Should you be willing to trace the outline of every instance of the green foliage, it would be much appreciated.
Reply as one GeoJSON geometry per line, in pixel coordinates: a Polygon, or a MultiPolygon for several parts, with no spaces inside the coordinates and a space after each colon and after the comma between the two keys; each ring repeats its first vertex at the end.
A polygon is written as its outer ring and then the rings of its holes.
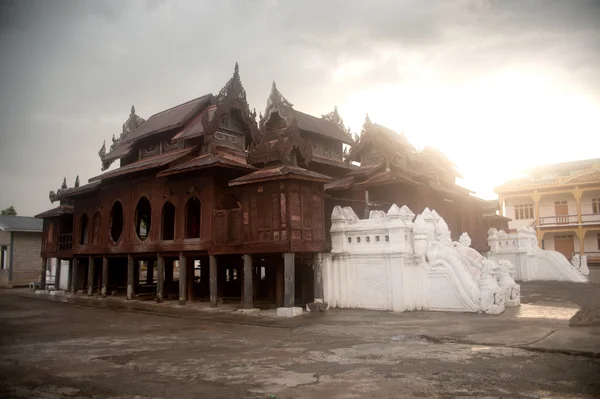
{"type": "Polygon", "coordinates": [[[11,216],[17,216],[17,213],[14,207],[14,206],[11,205],[11,206],[5,209],[0,211],[1,216],[2,215],[11,216]]]}

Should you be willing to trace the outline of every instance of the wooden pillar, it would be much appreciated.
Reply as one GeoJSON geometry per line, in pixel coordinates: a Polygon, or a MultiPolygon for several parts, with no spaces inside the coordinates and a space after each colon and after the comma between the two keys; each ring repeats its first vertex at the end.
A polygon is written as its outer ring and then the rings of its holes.
{"type": "Polygon", "coordinates": [[[61,259],[57,258],[56,259],[55,278],[55,285],[54,289],[57,290],[61,289],[60,288],[60,284],[61,264],[61,259]]]}
{"type": "Polygon", "coordinates": [[[580,225],[578,228],[577,234],[579,238],[580,246],[580,255],[584,255],[585,253],[585,236],[587,233],[587,229],[583,229],[582,225],[581,227],[580,225]]]}
{"type": "Polygon", "coordinates": [[[164,257],[157,253],[157,280],[156,295],[156,299],[157,303],[162,303],[163,301],[164,282],[165,270],[165,262],[164,257]]]}
{"type": "Polygon", "coordinates": [[[133,256],[130,254],[128,254],[127,269],[127,300],[132,300],[135,295],[135,288],[136,284],[135,279],[135,271],[134,267],[135,263],[133,256]]]}
{"type": "Polygon", "coordinates": [[[295,303],[295,264],[294,253],[283,253],[284,263],[284,307],[294,307],[295,303]]]}
{"type": "Polygon", "coordinates": [[[578,188],[580,187],[576,187],[574,191],[572,193],[576,201],[577,214],[578,218],[578,224],[581,225],[582,223],[581,202],[582,194],[584,193],[578,188]]]}
{"type": "Polygon", "coordinates": [[[153,284],[154,278],[154,261],[152,260],[147,260],[146,263],[147,269],[146,284],[150,285],[153,284]]]}
{"type": "Polygon", "coordinates": [[[78,258],[74,257],[71,261],[72,266],[71,267],[71,281],[70,285],[71,291],[74,295],[77,291],[78,276],[79,268],[79,262],[78,258]]]}
{"type": "Polygon", "coordinates": [[[216,307],[218,298],[218,286],[217,271],[218,269],[216,256],[212,255],[209,255],[210,277],[210,301],[211,307],[216,307]]]}
{"type": "Polygon", "coordinates": [[[186,282],[187,268],[187,260],[183,252],[179,252],[179,305],[185,305],[186,303],[187,286],[186,282]]]}
{"type": "Polygon", "coordinates": [[[320,254],[313,254],[313,263],[314,273],[313,277],[314,281],[314,302],[323,302],[323,290],[322,267],[322,260],[320,254]]]}
{"type": "Polygon", "coordinates": [[[109,266],[108,261],[108,257],[104,256],[103,255],[102,262],[102,281],[101,294],[102,298],[106,298],[107,294],[108,286],[108,268],[109,266]]]}
{"type": "Polygon", "coordinates": [[[67,292],[71,292],[72,286],[73,268],[73,261],[71,258],[69,261],[68,271],[67,288],[67,292]]]}
{"type": "Polygon", "coordinates": [[[46,289],[46,277],[48,262],[48,258],[44,257],[42,259],[42,268],[40,278],[40,287],[43,291],[44,290],[46,289]]]}
{"type": "MultiPolygon", "coordinates": [[[[535,207],[535,211],[536,227],[538,230],[540,227],[540,218],[539,203],[541,199],[541,195],[536,191],[531,196],[534,202],[535,207]]],[[[541,241],[539,244],[541,245],[541,241]]]]}
{"type": "Polygon", "coordinates": [[[245,254],[247,255],[243,255],[243,305],[244,309],[249,309],[253,308],[253,276],[252,255],[245,254]]]}
{"type": "Polygon", "coordinates": [[[91,255],[90,257],[89,255],[88,262],[88,285],[87,290],[88,288],[88,296],[92,296],[93,294],[94,273],[94,260],[91,255]]]}
{"type": "MultiPolygon", "coordinates": [[[[186,266],[185,271],[186,275],[186,279],[187,301],[195,301],[196,297],[195,296],[195,261],[193,258],[191,262],[187,262],[186,258],[186,266]]],[[[207,266],[205,263],[202,267],[202,278],[206,277],[206,271],[207,266]]]]}

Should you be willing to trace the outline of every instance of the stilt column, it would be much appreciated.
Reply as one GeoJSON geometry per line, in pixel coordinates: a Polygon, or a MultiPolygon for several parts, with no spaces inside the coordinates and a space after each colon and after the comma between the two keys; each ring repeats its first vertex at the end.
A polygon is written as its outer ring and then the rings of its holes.
{"type": "Polygon", "coordinates": [[[165,261],[163,257],[159,254],[157,256],[157,278],[156,299],[157,303],[163,303],[164,287],[165,265],[165,261]]]}
{"type": "Polygon", "coordinates": [[[134,267],[135,263],[134,259],[131,254],[128,254],[127,271],[127,300],[132,300],[135,295],[135,271],[134,267]]]}
{"type": "Polygon", "coordinates": [[[147,273],[146,280],[146,284],[150,285],[153,284],[154,278],[154,261],[148,260],[146,261],[147,273]]]}
{"type": "Polygon", "coordinates": [[[277,308],[277,315],[285,317],[294,317],[302,314],[302,309],[294,306],[295,304],[295,262],[294,253],[283,253],[284,265],[284,308],[277,308]]]}
{"type": "Polygon", "coordinates": [[[90,257],[89,255],[88,262],[88,296],[92,296],[93,294],[94,273],[94,260],[91,255],[90,257]]]}
{"type": "Polygon", "coordinates": [[[215,255],[209,255],[210,279],[209,278],[210,284],[210,297],[211,307],[216,307],[217,305],[218,294],[217,275],[217,260],[215,255]]]}
{"type": "Polygon", "coordinates": [[[244,289],[243,304],[244,309],[253,309],[253,274],[252,255],[245,254],[247,255],[243,255],[243,279],[244,277],[243,285],[244,289]]]}
{"type": "Polygon", "coordinates": [[[308,311],[325,311],[328,307],[326,303],[324,303],[323,285],[322,270],[322,255],[319,253],[313,255],[314,286],[314,302],[307,304],[308,311]]]}
{"type": "Polygon", "coordinates": [[[102,298],[106,298],[107,294],[108,284],[108,258],[105,256],[103,256],[102,261],[102,279],[101,294],[102,298]]]}
{"type": "Polygon", "coordinates": [[[185,305],[187,296],[187,286],[186,282],[187,272],[187,260],[183,252],[179,252],[179,305],[185,305]]]}
{"type": "Polygon", "coordinates": [[[72,262],[71,277],[71,291],[74,295],[77,291],[77,287],[79,263],[79,259],[75,257],[74,257],[71,262],[72,262]]]}
{"type": "Polygon", "coordinates": [[[46,288],[46,276],[48,264],[48,259],[45,257],[43,257],[42,260],[42,267],[40,279],[40,288],[43,290],[47,289],[46,288]]]}
{"type": "Polygon", "coordinates": [[[54,289],[57,290],[61,289],[60,288],[60,284],[61,266],[61,259],[57,258],[56,258],[55,277],[55,285],[54,289]]]}

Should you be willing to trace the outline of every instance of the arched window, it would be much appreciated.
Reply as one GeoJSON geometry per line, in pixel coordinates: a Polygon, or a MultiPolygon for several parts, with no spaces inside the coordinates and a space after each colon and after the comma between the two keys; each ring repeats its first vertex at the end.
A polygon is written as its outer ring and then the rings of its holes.
{"type": "Polygon", "coordinates": [[[116,201],[113,206],[111,212],[111,218],[110,235],[113,242],[118,242],[122,236],[123,228],[123,208],[122,204],[118,201],[116,201]]]}
{"type": "Polygon", "coordinates": [[[185,210],[186,217],[185,234],[185,238],[200,238],[201,212],[201,204],[198,198],[192,196],[187,202],[185,210]]]}
{"type": "Polygon", "coordinates": [[[140,240],[144,240],[148,237],[151,227],[151,205],[149,201],[146,197],[142,197],[138,202],[135,213],[135,229],[138,236],[140,240]]]}
{"type": "Polygon", "coordinates": [[[92,234],[92,238],[91,240],[92,244],[96,244],[96,245],[100,243],[100,236],[101,220],[101,216],[100,212],[96,212],[93,219],[92,234]]]}
{"type": "Polygon", "coordinates": [[[175,235],[175,206],[168,200],[164,205],[162,211],[162,240],[173,240],[175,235]]]}
{"type": "Polygon", "coordinates": [[[81,215],[80,226],[80,242],[79,240],[80,245],[86,245],[88,242],[88,218],[86,214],[81,215]]]}

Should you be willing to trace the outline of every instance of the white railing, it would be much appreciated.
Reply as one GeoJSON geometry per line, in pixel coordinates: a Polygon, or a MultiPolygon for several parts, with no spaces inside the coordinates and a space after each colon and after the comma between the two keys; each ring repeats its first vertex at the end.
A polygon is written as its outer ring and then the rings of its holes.
{"type": "Polygon", "coordinates": [[[582,223],[585,223],[596,222],[600,223],[600,214],[585,214],[583,215],[582,216],[582,223]]]}
{"type": "Polygon", "coordinates": [[[578,215],[562,215],[560,216],[540,217],[540,226],[549,225],[554,225],[558,224],[562,225],[569,224],[578,224],[578,215]]]}

